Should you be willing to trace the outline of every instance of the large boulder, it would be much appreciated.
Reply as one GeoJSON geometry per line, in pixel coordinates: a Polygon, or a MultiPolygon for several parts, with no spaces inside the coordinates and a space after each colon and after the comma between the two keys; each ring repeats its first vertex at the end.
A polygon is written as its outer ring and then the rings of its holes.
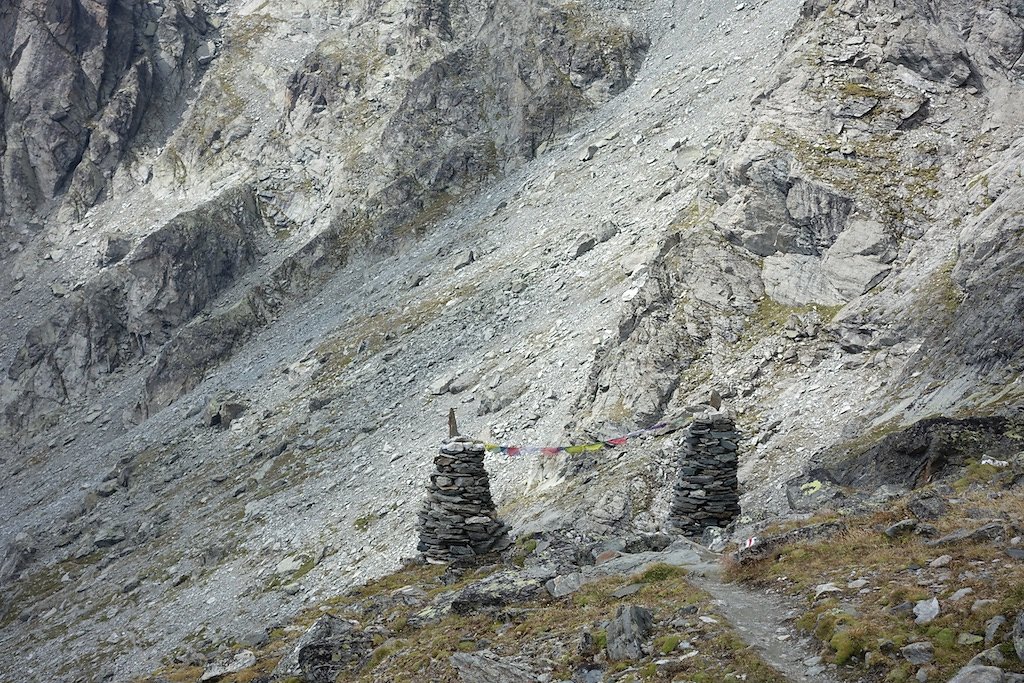
{"type": "Polygon", "coordinates": [[[296,677],[311,683],[333,683],[342,672],[354,672],[365,662],[372,648],[372,638],[360,629],[357,623],[345,620],[326,613],[316,621],[299,639],[291,650],[278,664],[270,677],[274,680],[296,677]]]}
{"type": "Polygon", "coordinates": [[[650,633],[653,625],[653,615],[647,608],[634,605],[623,605],[618,608],[615,619],[610,622],[607,629],[607,639],[606,650],[609,659],[614,661],[625,660],[634,660],[643,656],[642,644],[650,633]]]}
{"type": "Polygon", "coordinates": [[[452,599],[451,608],[456,613],[467,614],[486,609],[545,598],[547,594],[546,583],[555,576],[555,572],[547,567],[534,567],[522,571],[510,570],[500,571],[478,582],[469,585],[457,592],[452,599]]]}
{"type": "Polygon", "coordinates": [[[528,665],[513,658],[507,658],[499,657],[489,652],[460,653],[453,654],[450,658],[450,663],[458,671],[460,682],[465,683],[532,683],[537,680],[537,675],[531,671],[528,665]]]}

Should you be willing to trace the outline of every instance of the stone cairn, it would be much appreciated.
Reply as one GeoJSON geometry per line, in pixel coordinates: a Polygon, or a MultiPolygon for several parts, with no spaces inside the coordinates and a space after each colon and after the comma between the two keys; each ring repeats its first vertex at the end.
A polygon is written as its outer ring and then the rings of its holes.
{"type": "Polygon", "coordinates": [[[733,419],[724,413],[704,413],[696,416],[685,432],[679,462],[679,474],[675,487],[669,520],[673,526],[689,537],[700,537],[704,529],[711,527],[725,527],[740,514],[737,473],[737,446],[740,436],[733,419]]]}
{"type": "Polygon", "coordinates": [[[485,554],[502,550],[509,545],[506,525],[498,519],[491,496],[488,476],[483,464],[485,448],[483,443],[461,436],[454,436],[444,442],[434,460],[436,472],[431,475],[426,503],[419,516],[419,551],[423,553],[428,561],[442,563],[458,558],[485,554]]]}

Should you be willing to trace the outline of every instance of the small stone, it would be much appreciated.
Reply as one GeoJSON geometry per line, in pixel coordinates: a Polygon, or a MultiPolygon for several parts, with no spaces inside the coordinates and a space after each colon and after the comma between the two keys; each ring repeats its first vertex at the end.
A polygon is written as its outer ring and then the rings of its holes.
{"type": "Polygon", "coordinates": [[[825,583],[825,584],[816,585],[814,598],[816,599],[824,594],[833,593],[839,593],[843,591],[832,583],[825,583]]]}
{"type": "Polygon", "coordinates": [[[990,646],[995,643],[999,632],[1001,629],[1007,622],[1006,618],[1002,615],[998,615],[993,617],[986,622],[985,635],[985,643],[990,646]]]}
{"type": "Polygon", "coordinates": [[[203,65],[207,64],[213,60],[216,54],[216,45],[211,41],[206,41],[197,48],[196,53],[196,58],[199,64],[203,65]]]}
{"type": "Polygon", "coordinates": [[[453,270],[457,271],[467,267],[476,261],[476,255],[474,251],[470,250],[464,250],[457,255],[453,266],[453,270]]]}
{"type": "Polygon", "coordinates": [[[963,529],[932,541],[926,542],[926,546],[936,547],[958,543],[965,541],[971,541],[978,542],[986,540],[993,540],[1000,536],[1004,531],[1002,523],[998,522],[992,522],[975,529],[967,530],[963,529]]]}
{"type": "Polygon", "coordinates": [[[285,574],[297,571],[303,564],[302,559],[298,557],[293,556],[282,559],[275,567],[275,573],[280,574],[285,574]]]}
{"type": "Polygon", "coordinates": [[[575,259],[579,258],[594,249],[597,244],[597,239],[591,235],[584,235],[577,239],[577,240],[569,250],[569,257],[575,259]]]}
{"type": "Polygon", "coordinates": [[[949,565],[952,559],[951,555],[942,555],[929,562],[929,567],[934,568],[939,568],[944,567],[949,565]]]}
{"type": "Polygon", "coordinates": [[[915,623],[920,624],[927,624],[934,620],[940,613],[940,606],[936,597],[926,600],[922,600],[916,603],[913,610],[916,617],[915,623]]]}
{"type": "Polygon", "coordinates": [[[996,667],[984,666],[976,666],[968,665],[960,670],[948,683],[1004,683],[1005,678],[1002,670],[996,667]]]}
{"type": "Polygon", "coordinates": [[[242,651],[228,658],[217,661],[208,667],[199,679],[200,683],[234,673],[253,666],[257,661],[254,653],[249,650],[242,650],[242,651]]]}
{"type": "Polygon", "coordinates": [[[606,652],[609,660],[615,661],[639,659],[643,654],[642,645],[650,632],[653,624],[653,614],[646,608],[634,605],[620,606],[616,613],[616,617],[610,622],[606,630],[607,637],[606,652]]]}
{"type": "Polygon", "coordinates": [[[865,587],[869,585],[869,581],[865,579],[856,579],[858,580],[850,581],[847,585],[848,588],[858,590],[865,587]]]}
{"type": "Polygon", "coordinates": [[[612,592],[611,596],[615,598],[623,598],[638,592],[643,588],[643,584],[634,583],[619,588],[612,592]]]}
{"type": "Polygon", "coordinates": [[[949,598],[950,601],[957,602],[967,596],[973,593],[973,589],[968,587],[957,590],[949,598]]]}
{"type": "Polygon", "coordinates": [[[246,647],[255,648],[261,648],[269,642],[269,637],[266,631],[260,630],[249,632],[240,637],[238,642],[246,647]]]}
{"type": "Polygon", "coordinates": [[[930,663],[934,658],[934,648],[931,642],[925,641],[913,643],[904,646],[900,651],[902,656],[909,662],[914,665],[920,665],[930,663]]]}
{"type": "Polygon", "coordinates": [[[992,666],[1001,667],[1006,664],[1006,659],[1000,650],[1000,646],[995,646],[984,650],[971,658],[967,665],[982,666],[992,666]]]}
{"type": "Polygon", "coordinates": [[[97,547],[109,547],[124,541],[126,537],[124,532],[119,527],[109,526],[101,529],[94,538],[94,545],[97,547]]]}
{"type": "Polygon", "coordinates": [[[583,575],[578,572],[574,572],[567,575],[558,576],[546,582],[545,587],[554,598],[561,598],[569,595],[577,591],[583,584],[583,575]]]}
{"type": "Polygon", "coordinates": [[[96,489],[96,494],[102,497],[109,497],[118,490],[118,482],[115,480],[109,480],[101,483],[96,489]]]}
{"type": "Polygon", "coordinates": [[[904,519],[892,525],[885,530],[884,533],[887,537],[894,538],[904,534],[909,533],[915,530],[918,524],[917,520],[913,519],[904,519]]]}
{"type": "Polygon", "coordinates": [[[974,634],[965,632],[959,634],[957,640],[957,644],[961,646],[968,646],[977,644],[983,642],[984,638],[981,636],[974,634]]]}
{"type": "Polygon", "coordinates": [[[990,606],[997,604],[997,601],[992,599],[979,599],[975,600],[971,607],[971,612],[976,613],[984,610],[990,606]]]}

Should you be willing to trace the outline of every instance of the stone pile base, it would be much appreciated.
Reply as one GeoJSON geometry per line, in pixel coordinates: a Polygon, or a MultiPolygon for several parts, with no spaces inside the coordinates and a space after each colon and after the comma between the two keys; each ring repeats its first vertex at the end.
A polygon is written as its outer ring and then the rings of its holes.
{"type": "Polygon", "coordinates": [[[436,469],[427,488],[427,500],[419,516],[419,551],[423,552],[428,561],[448,562],[459,557],[482,555],[504,549],[509,545],[506,525],[498,519],[490,493],[488,476],[483,463],[485,449],[483,443],[458,435],[444,443],[434,461],[436,469]]]}
{"type": "Polygon", "coordinates": [[[697,415],[685,434],[679,461],[679,477],[675,487],[669,522],[686,536],[699,538],[706,527],[726,527],[740,512],[737,473],[738,466],[737,453],[739,434],[732,419],[724,413],[697,415]]]}

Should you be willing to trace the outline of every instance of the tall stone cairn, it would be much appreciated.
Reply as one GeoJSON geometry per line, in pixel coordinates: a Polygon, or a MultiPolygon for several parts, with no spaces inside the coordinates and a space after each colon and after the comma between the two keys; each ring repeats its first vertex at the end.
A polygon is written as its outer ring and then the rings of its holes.
{"type": "Polygon", "coordinates": [[[700,537],[704,529],[710,527],[725,527],[740,514],[737,472],[738,467],[737,450],[740,436],[733,419],[724,413],[704,413],[696,416],[685,432],[679,460],[679,470],[669,518],[670,524],[687,536],[700,537]]]}
{"type": "Polygon", "coordinates": [[[445,441],[434,461],[437,470],[430,477],[425,505],[419,516],[419,549],[430,562],[448,562],[459,557],[482,555],[506,548],[509,544],[506,525],[498,519],[491,496],[488,476],[483,464],[485,448],[483,443],[461,436],[455,436],[445,441]]]}

